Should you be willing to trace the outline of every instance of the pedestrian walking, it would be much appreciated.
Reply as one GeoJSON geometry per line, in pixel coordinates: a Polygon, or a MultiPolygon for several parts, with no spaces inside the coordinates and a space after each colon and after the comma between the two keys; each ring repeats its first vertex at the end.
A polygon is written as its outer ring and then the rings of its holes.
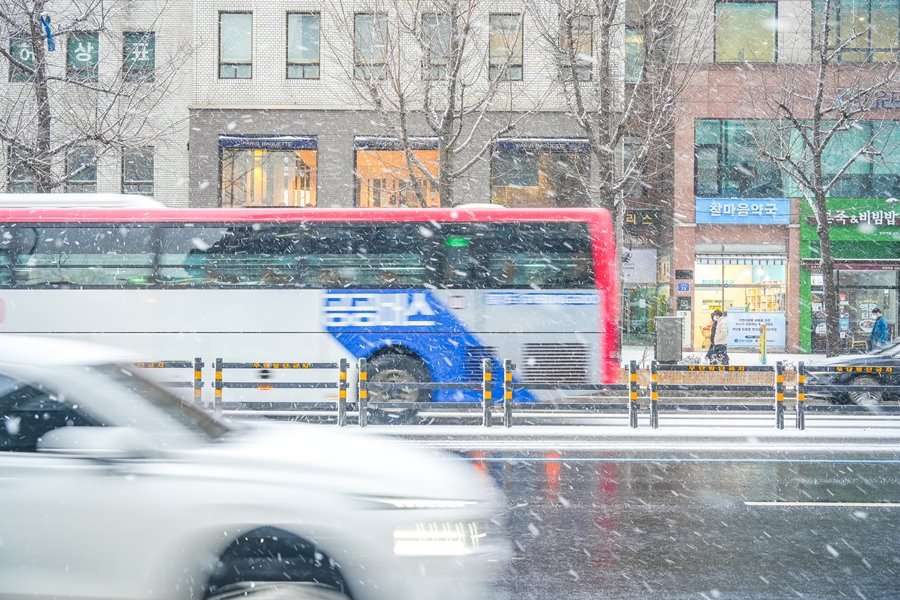
{"type": "Polygon", "coordinates": [[[872,330],[867,341],[867,348],[870,353],[876,350],[886,344],[888,340],[888,327],[879,307],[872,308],[872,315],[875,319],[872,330]]]}
{"type": "Polygon", "coordinates": [[[711,317],[713,322],[710,334],[710,347],[707,356],[711,365],[729,365],[729,357],[727,353],[728,327],[727,320],[723,312],[717,309],[712,313],[711,317]]]}

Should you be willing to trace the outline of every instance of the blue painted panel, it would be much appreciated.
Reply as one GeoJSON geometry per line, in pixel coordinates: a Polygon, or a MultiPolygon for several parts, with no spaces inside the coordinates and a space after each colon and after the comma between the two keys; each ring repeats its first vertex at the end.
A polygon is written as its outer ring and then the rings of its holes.
{"type": "Polygon", "coordinates": [[[696,223],[785,225],[790,224],[790,199],[778,198],[696,198],[696,212],[695,219],[696,223]]]}

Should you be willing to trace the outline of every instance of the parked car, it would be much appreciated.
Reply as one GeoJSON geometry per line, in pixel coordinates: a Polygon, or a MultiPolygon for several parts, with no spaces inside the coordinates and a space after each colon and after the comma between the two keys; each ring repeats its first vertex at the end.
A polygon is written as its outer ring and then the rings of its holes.
{"type": "Polygon", "coordinates": [[[817,389],[815,385],[900,386],[900,338],[869,354],[845,355],[810,362],[806,364],[807,384],[814,384],[806,389],[806,395],[824,398],[835,404],[875,404],[887,401],[897,401],[900,397],[897,392],[863,391],[842,392],[825,389],[817,389]],[[822,372],[815,369],[824,366],[833,367],[837,366],[858,367],[865,369],[870,367],[873,369],[861,371],[822,372]]]}
{"type": "Polygon", "coordinates": [[[464,461],[376,436],[364,430],[266,422],[237,425],[220,420],[141,377],[129,364],[136,358],[116,349],[66,341],[0,335],[0,597],[171,599],[279,598],[333,600],[478,597],[482,580],[508,555],[495,521],[503,499],[493,483],[464,461]]]}

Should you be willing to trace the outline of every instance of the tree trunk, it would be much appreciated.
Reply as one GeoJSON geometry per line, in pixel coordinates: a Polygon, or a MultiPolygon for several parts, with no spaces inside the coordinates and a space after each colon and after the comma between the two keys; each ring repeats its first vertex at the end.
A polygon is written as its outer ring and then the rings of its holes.
{"type": "Polygon", "coordinates": [[[46,70],[46,51],[44,45],[44,36],[43,27],[40,21],[40,15],[44,8],[45,1],[37,1],[30,16],[30,34],[34,59],[34,65],[33,86],[36,106],[37,128],[34,148],[30,158],[30,167],[35,177],[36,191],[42,193],[52,192],[53,185],[51,147],[51,111],[46,70]]]}
{"type": "Polygon", "coordinates": [[[820,241],[820,252],[821,270],[823,281],[823,308],[825,313],[826,333],[826,357],[836,356],[840,354],[840,331],[839,327],[840,307],[835,281],[834,270],[834,261],[831,248],[830,231],[827,215],[826,199],[824,194],[816,196],[817,218],[817,234],[820,241]]]}

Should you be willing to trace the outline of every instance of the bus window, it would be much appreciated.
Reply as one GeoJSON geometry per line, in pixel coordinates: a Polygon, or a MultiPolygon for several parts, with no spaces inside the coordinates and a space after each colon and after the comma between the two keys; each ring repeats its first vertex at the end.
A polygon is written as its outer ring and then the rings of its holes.
{"type": "Polygon", "coordinates": [[[14,272],[14,285],[21,287],[49,286],[54,287],[125,287],[150,285],[153,281],[152,228],[136,225],[51,227],[26,225],[10,226],[0,229],[0,238],[11,240],[14,272]]]}

